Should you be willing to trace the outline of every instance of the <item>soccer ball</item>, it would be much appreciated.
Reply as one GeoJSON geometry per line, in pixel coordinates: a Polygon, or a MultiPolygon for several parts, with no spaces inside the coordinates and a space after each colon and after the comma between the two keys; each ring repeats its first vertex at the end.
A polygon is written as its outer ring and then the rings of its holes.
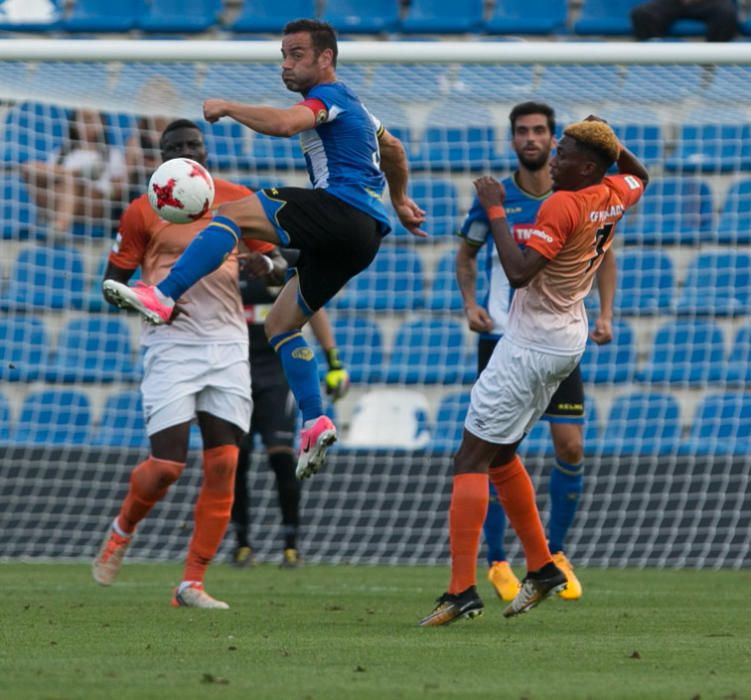
{"type": "Polygon", "coordinates": [[[215,191],[213,179],[207,169],[197,162],[187,158],[174,158],[163,163],[151,176],[148,188],[148,198],[153,209],[160,217],[172,223],[179,224],[189,223],[201,218],[209,209],[213,202],[215,191]]]}

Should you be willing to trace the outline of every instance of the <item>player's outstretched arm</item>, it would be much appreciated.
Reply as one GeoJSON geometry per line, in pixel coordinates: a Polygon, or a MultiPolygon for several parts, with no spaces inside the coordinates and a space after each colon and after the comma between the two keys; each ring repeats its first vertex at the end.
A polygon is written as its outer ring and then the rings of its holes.
{"type": "Polygon", "coordinates": [[[601,264],[597,272],[597,280],[600,302],[600,313],[595,323],[595,327],[590,335],[595,344],[602,345],[611,342],[613,337],[612,324],[614,302],[617,280],[616,260],[614,251],[611,247],[605,253],[601,264]]]}
{"type": "Polygon", "coordinates": [[[499,182],[490,176],[483,176],[474,181],[479,202],[486,211],[502,266],[511,286],[517,288],[525,286],[547,263],[548,259],[530,247],[520,248],[514,239],[509,229],[503,204],[505,197],[505,190],[499,182]]]}
{"type": "Polygon", "coordinates": [[[427,233],[420,228],[425,223],[425,212],[407,195],[408,167],[406,153],[401,141],[384,129],[379,137],[379,144],[381,156],[381,167],[389,186],[389,191],[393,207],[404,227],[412,234],[418,237],[428,237],[427,233]]]}
{"type": "Polygon", "coordinates": [[[486,309],[477,302],[477,256],[480,249],[477,245],[472,245],[462,238],[459,244],[455,261],[456,277],[458,286],[463,299],[464,309],[470,330],[477,332],[490,332],[494,326],[492,320],[486,309]]]}
{"type": "Polygon", "coordinates": [[[309,107],[298,104],[288,108],[281,108],[259,105],[250,105],[219,99],[209,99],[204,101],[203,108],[204,118],[208,121],[213,123],[224,117],[228,117],[259,133],[273,136],[288,137],[316,126],[316,118],[314,113],[309,107]]]}

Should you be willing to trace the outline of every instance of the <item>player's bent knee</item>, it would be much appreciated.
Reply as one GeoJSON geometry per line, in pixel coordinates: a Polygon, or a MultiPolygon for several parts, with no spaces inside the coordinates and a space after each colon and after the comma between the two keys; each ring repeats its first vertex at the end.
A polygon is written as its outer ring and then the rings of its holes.
{"type": "Polygon", "coordinates": [[[132,486],[142,493],[156,493],[164,491],[178,479],[185,466],[184,462],[169,461],[150,457],[131,472],[130,481],[132,486]]]}

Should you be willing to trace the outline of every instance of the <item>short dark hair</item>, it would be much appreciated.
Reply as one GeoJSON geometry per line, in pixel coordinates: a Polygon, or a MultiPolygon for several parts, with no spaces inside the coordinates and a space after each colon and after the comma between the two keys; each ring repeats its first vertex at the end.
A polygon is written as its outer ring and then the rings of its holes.
{"type": "Polygon", "coordinates": [[[160,148],[167,134],[175,130],[188,128],[197,130],[200,132],[199,126],[193,121],[186,119],[177,119],[168,124],[163,131],[160,137],[160,148]]]}
{"type": "Polygon", "coordinates": [[[512,134],[515,129],[516,121],[519,117],[535,114],[541,114],[546,117],[549,130],[554,135],[556,126],[555,121],[555,113],[553,108],[547,104],[542,102],[528,101],[515,105],[512,109],[509,115],[509,119],[511,124],[512,134]]]}
{"type": "Polygon", "coordinates": [[[326,49],[331,49],[333,53],[332,65],[336,67],[338,55],[337,35],[335,30],[332,25],[324,21],[303,18],[291,21],[286,24],[283,29],[283,35],[299,33],[306,33],[310,34],[312,45],[319,56],[326,49]]]}

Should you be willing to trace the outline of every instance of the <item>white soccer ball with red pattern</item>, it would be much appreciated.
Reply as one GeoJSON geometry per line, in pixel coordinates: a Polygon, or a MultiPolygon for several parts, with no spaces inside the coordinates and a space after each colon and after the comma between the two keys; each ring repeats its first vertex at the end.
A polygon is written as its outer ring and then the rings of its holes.
{"type": "Polygon", "coordinates": [[[187,158],[174,158],[163,163],[151,176],[148,188],[148,198],[153,209],[160,217],[172,223],[179,224],[189,223],[201,218],[211,207],[214,199],[215,189],[213,179],[207,169],[199,163],[187,158]]]}

